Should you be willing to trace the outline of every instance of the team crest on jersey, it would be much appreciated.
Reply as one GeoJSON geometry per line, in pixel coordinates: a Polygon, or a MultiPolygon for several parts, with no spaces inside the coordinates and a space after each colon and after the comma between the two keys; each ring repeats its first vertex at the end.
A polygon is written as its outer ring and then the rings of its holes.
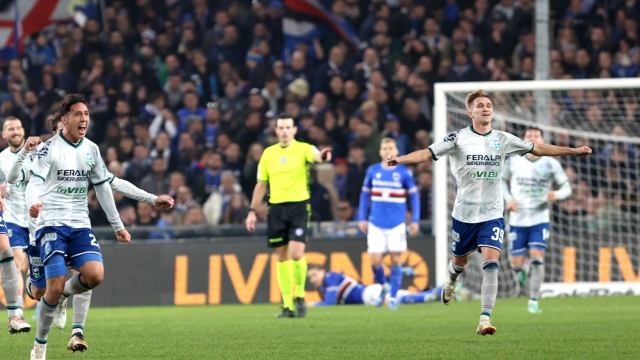
{"type": "Polygon", "coordinates": [[[499,139],[494,139],[493,142],[493,146],[496,150],[500,150],[502,147],[502,145],[499,139]]]}
{"type": "Polygon", "coordinates": [[[51,251],[51,247],[49,242],[46,242],[45,245],[45,255],[48,255],[51,251]]]}
{"type": "Polygon", "coordinates": [[[85,154],[85,160],[87,164],[92,165],[94,164],[93,154],[89,152],[85,154]]]}
{"type": "Polygon", "coordinates": [[[543,176],[547,174],[548,170],[546,165],[539,165],[537,169],[541,176],[542,174],[543,176]]]}
{"type": "Polygon", "coordinates": [[[287,160],[286,157],[282,157],[280,160],[280,161],[282,164],[286,163],[287,160]]]}
{"type": "Polygon", "coordinates": [[[401,175],[399,173],[395,172],[392,175],[394,181],[400,181],[400,179],[401,175]]]}
{"type": "Polygon", "coordinates": [[[40,278],[40,272],[39,267],[35,266],[34,265],[31,269],[31,271],[33,278],[37,279],[40,278]]]}
{"type": "Polygon", "coordinates": [[[381,173],[376,173],[376,179],[380,179],[381,177],[381,173]]]}

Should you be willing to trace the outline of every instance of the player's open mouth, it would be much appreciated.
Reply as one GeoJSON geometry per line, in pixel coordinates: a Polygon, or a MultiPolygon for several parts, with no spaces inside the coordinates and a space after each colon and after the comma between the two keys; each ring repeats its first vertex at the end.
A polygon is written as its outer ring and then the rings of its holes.
{"type": "Polygon", "coordinates": [[[82,126],[82,125],[78,127],[78,132],[81,134],[85,134],[86,132],[86,126],[82,126]]]}

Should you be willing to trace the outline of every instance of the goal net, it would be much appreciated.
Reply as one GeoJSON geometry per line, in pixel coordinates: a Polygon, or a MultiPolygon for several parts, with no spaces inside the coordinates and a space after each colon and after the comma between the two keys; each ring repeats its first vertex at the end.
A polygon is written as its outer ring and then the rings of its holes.
{"type": "MultiPolygon", "coordinates": [[[[534,126],[542,130],[547,143],[571,147],[590,146],[594,153],[586,158],[562,157],[558,158],[569,178],[574,193],[569,199],[552,203],[549,247],[545,261],[545,283],[540,296],[576,295],[638,292],[640,247],[639,239],[640,221],[638,194],[640,182],[640,82],[635,79],[597,79],[520,82],[500,82],[436,84],[434,141],[441,139],[448,133],[472,125],[465,106],[465,98],[468,93],[481,88],[491,94],[494,100],[493,129],[506,131],[522,138],[527,127],[534,126]]],[[[436,238],[436,277],[439,284],[443,283],[446,276],[446,266],[451,256],[451,212],[455,197],[456,187],[445,157],[434,164],[434,230],[436,238]]],[[[509,261],[508,215],[504,214],[507,225],[500,262],[499,285],[499,297],[512,297],[528,294],[528,289],[521,287],[509,261]]],[[[461,280],[472,294],[479,294],[482,280],[481,254],[475,252],[461,280]]]]}

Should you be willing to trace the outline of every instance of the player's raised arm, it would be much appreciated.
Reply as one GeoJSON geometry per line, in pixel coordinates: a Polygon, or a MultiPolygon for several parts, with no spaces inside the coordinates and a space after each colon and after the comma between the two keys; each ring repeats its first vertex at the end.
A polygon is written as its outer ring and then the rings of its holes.
{"type": "Polygon", "coordinates": [[[109,183],[112,189],[126,197],[140,202],[144,202],[157,207],[165,209],[170,209],[174,206],[174,201],[171,197],[164,195],[157,196],[149,193],[139,188],[127,181],[114,176],[109,183]]]}
{"type": "Polygon", "coordinates": [[[18,153],[12,167],[8,173],[6,179],[9,184],[13,184],[24,181],[28,176],[24,170],[23,167],[25,161],[29,155],[29,153],[36,149],[38,145],[42,142],[40,137],[35,136],[33,137],[29,137],[25,142],[25,144],[22,148],[18,153]]]}
{"type": "Polygon", "coordinates": [[[387,165],[392,166],[400,164],[413,164],[425,162],[432,159],[436,161],[443,156],[455,153],[458,136],[460,129],[447,135],[443,139],[432,144],[427,149],[416,151],[406,155],[397,157],[393,156],[387,156],[387,165]]]}
{"type": "Polygon", "coordinates": [[[572,156],[585,157],[592,153],[592,149],[586,146],[583,146],[579,148],[573,148],[557,146],[552,145],[548,144],[535,144],[531,152],[533,155],[540,156],[572,156]]]}
{"type": "Polygon", "coordinates": [[[386,160],[388,166],[395,166],[399,164],[413,164],[420,163],[428,161],[433,158],[432,150],[428,149],[420,150],[403,156],[388,156],[386,160]]]}

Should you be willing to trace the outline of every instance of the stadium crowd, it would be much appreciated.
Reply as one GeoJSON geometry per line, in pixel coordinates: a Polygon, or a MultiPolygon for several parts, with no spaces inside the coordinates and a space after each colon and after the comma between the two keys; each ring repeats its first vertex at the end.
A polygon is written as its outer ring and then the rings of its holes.
{"type": "MultiPolygon", "coordinates": [[[[276,115],[287,112],[298,121],[298,140],[333,149],[333,164],[314,168],[311,182],[313,221],[352,221],[367,166],[380,161],[378,151],[382,137],[395,138],[401,154],[425,148],[431,143],[433,92],[434,82],[533,80],[535,67],[534,0],[371,0],[319,0],[342,26],[359,35],[360,51],[352,52],[348,43],[323,28],[314,39],[289,47],[283,28],[284,5],[281,0],[242,1],[238,0],[107,1],[103,20],[89,18],[83,28],[67,21],[31,38],[21,58],[9,62],[0,79],[0,117],[12,115],[21,119],[27,135],[46,134],[45,122],[65,94],[80,92],[89,100],[92,121],[88,136],[99,145],[110,172],[150,192],[171,194],[176,200],[176,211],[159,213],[149,205],[132,203],[115,194],[121,217],[126,225],[216,224],[244,222],[256,177],[257,164],[264,148],[276,142],[274,131],[276,115]]],[[[555,40],[551,54],[551,77],[557,79],[636,77],[640,72],[640,2],[616,0],[552,1],[555,40]]],[[[420,191],[422,219],[431,219],[431,163],[413,169],[420,191]]],[[[94,194],[89,197],[93,225],[108,225],[94,194]]],[[[601,160],[607,163],[613,156],[638,158],[636,149],[612,149],[601,160]]],[[[634,132],[638,102],[623,105],[634,132]]],[[[534,107],[522,98],[519,116],[531,116],[534,107]]],[[[584,112],[588,119],[602,115],[600,106],[593,110],[587,105],[584,112]]],[[[576,211],[578,199],[564,205],[566,212],[576,211]]],[[[259,219],[266,219],[266,205],[257,210],[259,219]]],[[[575,101],[587,103],[588,93],[582,92],[575,101]]],[[[577,186],[597,186],[572,178],[577,186]]],[[[590,210],[589,199],[580,209],[590,210]]],[[[620,186],[632,186],[621,180],[620,186]]]]}

